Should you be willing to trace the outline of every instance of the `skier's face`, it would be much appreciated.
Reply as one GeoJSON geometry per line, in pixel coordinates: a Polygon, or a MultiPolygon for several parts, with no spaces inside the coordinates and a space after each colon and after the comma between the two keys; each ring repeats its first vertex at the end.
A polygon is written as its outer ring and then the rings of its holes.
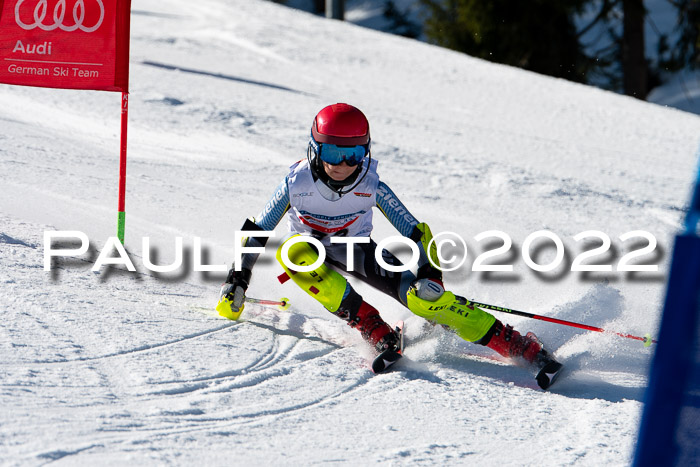
{"type": "Polygon", "coordinates": [[[336,181],[340,181],[344,180],[350,176],[357,168],[357,166],[350,166],[344,161],[336,165],[332,165],[322,161],[324,170],[328,176],[332,179],[336,181]]]}

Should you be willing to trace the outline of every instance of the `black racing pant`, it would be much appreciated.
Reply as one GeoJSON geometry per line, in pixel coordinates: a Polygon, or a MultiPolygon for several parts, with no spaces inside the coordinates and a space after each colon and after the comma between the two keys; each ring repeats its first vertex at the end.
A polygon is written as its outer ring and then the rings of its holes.
{"type": "MultiPolygon", "coordinates": [[[[406,294],[410,285],[417,277],[410,271],[394,272],[382,268],[375,258],[376,243],[370,238],[370,243],[340,244],[332,244],[326,247],[326,263],[342,274],[357,278],[371,286],[392,297],[406,307],[406,294]],[[347,251],[349,247],[353,248],[353,263],[352,271],[348,271],[347,258],[347,251]]],[[[395,267],[404,264],[390,252],[385,249],[381,253],[383,261],[395,267]]]]}

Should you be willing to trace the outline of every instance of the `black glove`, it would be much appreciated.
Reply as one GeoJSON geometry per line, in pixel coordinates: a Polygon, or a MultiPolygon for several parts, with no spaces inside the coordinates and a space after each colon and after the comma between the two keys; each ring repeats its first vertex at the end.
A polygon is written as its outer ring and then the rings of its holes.
{"type": "Polygon", "coordinates": [[[249,282],[252,274],[249,269],[244,268],[240,271],[236,271],[233,266],[229,271],[226,281],[221,288],[220,294],[221,300],[228,299],[230,302],[231,313],[238,313],[242,310],[245,300],[245,293],[249,285],[249,282]]]}

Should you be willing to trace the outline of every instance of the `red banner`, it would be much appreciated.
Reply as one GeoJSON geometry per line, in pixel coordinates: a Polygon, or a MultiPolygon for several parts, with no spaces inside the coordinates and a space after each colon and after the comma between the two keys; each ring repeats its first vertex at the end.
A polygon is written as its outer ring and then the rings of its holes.
{"type": "Polygon", "coordinates": [[[130,19],[131,0],[0,0],[0,83],[56,88],[102,90],[128,92],[130,19]]]}

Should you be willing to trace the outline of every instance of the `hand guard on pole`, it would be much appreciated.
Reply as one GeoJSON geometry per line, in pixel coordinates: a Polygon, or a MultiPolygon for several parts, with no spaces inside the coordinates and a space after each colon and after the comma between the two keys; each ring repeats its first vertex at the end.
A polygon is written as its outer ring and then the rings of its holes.
{"type": "Polygon", "coordinates": [[[243,310],[246,297],[245,293],[248,287],[251,276],[251,270],[244,268],[240,271],[236,271],[234,266],[229,271],[226,281],[222,286],[220,293],[220,300],[216,308],[220,316],[233,320],[237,320],[240,316],[243,310]]]}

